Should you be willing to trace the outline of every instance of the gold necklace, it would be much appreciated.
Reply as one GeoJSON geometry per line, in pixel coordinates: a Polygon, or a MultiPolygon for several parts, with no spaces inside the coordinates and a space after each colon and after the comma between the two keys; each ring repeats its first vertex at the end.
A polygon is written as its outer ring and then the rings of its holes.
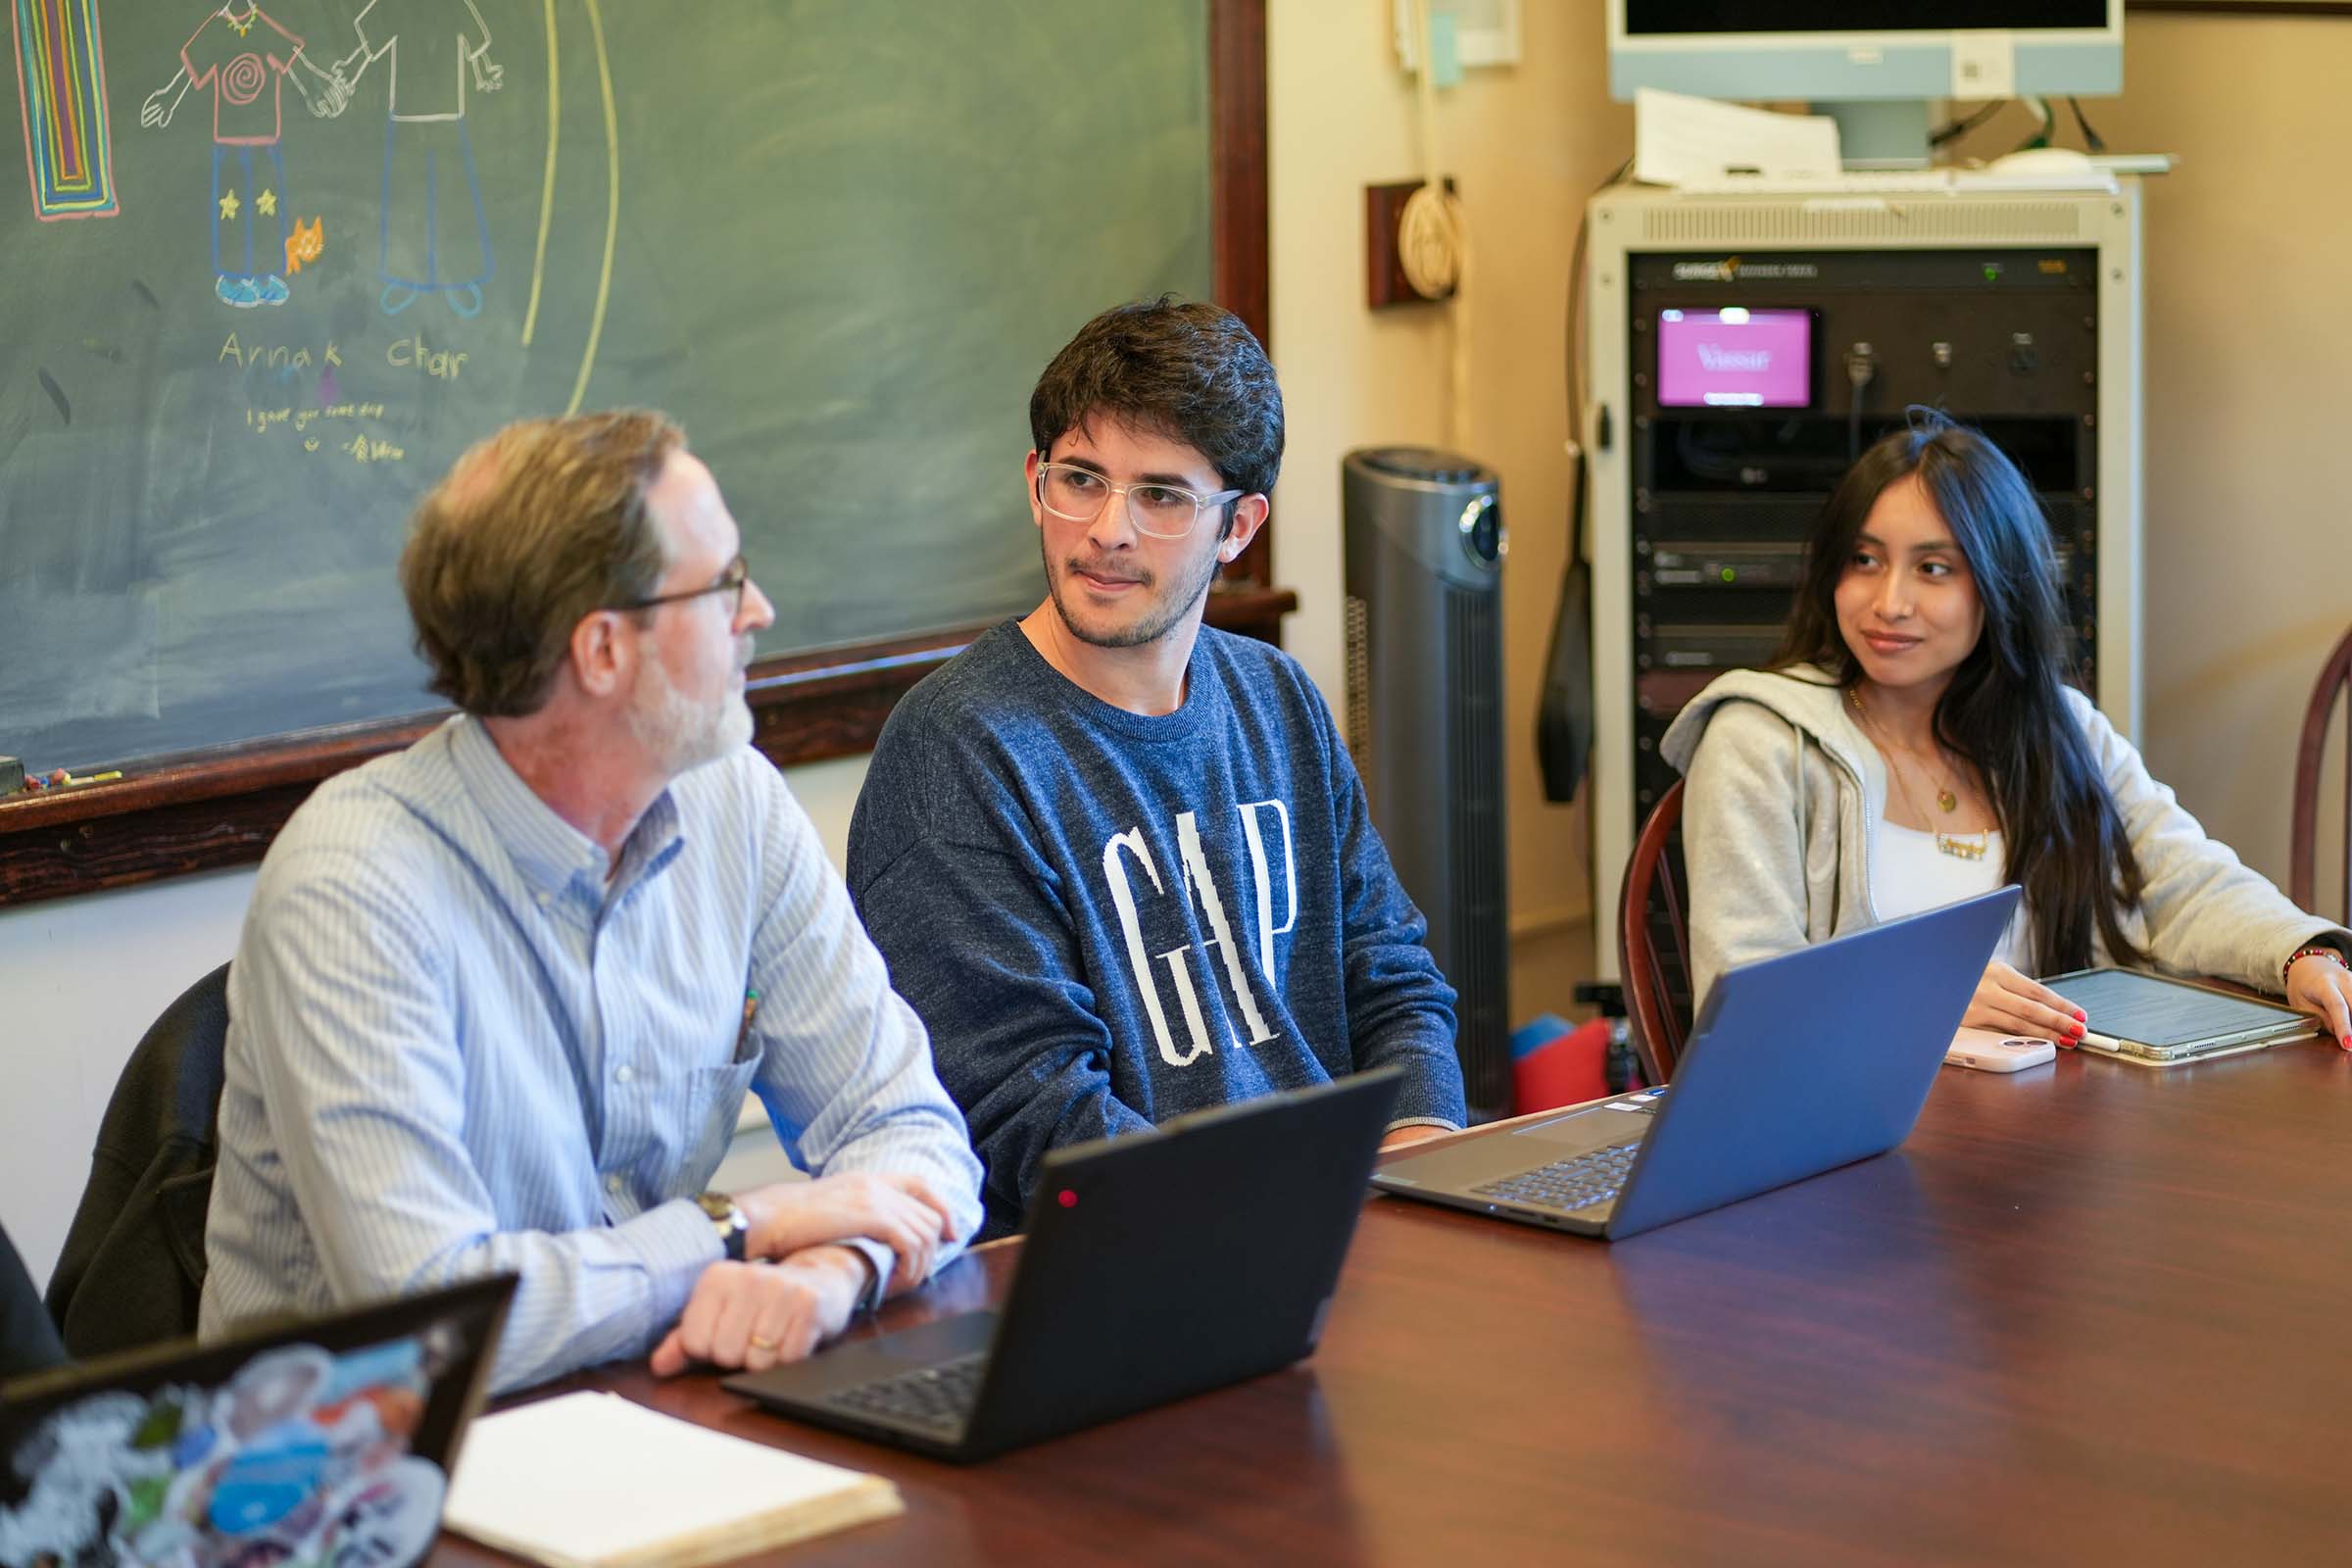
{"type": "MultiPolygon", "coordinates": [[[[1889,757],[1887,773],[1916,816],[1929,824],[1937,852],[1959,859],[1981,860],[1987,852],[1989,829],[1980,829],[1971,839],[1935,829],[1931,818],[1911,792],[1901,770],[1889,757]]],[[[1883,750],[1900,750],[1920,760],[1918,754],[1897,746],[1869,711],[1859,696],[1858,688],[1850,687],[1846,691],[1853,707],[1883,750]]],[[[1947,781],[1939,780],[1937,804],[1947,815],[1957,810],[1958,797],[1947,781]]]]}

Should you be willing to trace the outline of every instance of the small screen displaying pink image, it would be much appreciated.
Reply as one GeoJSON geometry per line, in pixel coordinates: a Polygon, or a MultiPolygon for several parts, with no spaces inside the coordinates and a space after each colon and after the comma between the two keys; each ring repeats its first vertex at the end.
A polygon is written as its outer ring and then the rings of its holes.
{"type": "Polygon", "coordinates": [[[1735,307],[1714,311],[1666,309],[1658,317],[1658,401],[1661,407],[1801,408],[1812,404],[1811,312],[1803,310],[1748,310],[1735,307]]]}

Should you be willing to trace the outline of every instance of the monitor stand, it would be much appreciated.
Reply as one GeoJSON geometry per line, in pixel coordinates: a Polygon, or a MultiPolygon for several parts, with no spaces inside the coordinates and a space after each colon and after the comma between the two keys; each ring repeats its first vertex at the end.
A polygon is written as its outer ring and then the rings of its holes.
{"type": "Polygon", "coordinates": [[[1838,125],[1841,161],[1846,169],[1926,169],[1931,161],[1929,102],[1914,100],[1847,100],[1814,103],[1813,112],[1830,116],[1838,125]]]}

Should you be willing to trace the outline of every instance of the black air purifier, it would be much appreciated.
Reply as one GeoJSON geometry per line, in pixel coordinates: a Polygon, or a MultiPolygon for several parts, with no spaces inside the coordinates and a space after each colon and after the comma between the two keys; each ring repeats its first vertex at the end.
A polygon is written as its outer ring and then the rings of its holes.
{"type": "Polygon", "coordinates": [[[1372,816],[1406,891],[1428,919],[1430,951],[1459,996],[1457,1044],[1471,1114],[1478,1120],[1507,1114],[1512,1095],[1508,1043],[1500,571],[1505,544],[1496,476],[1471,460],[1426,449],[1389,446],[1352,451],[1343,462],[1348,738],[1370,800],[1372,816]]]}

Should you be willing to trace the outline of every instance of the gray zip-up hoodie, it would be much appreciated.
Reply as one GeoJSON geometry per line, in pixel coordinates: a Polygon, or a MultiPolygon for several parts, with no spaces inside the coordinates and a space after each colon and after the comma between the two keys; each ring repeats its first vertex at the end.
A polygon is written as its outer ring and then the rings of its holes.
{"type": "MultiPolygon", "coordinates": [[[[1701,1000],[1722,970],[1878,923],[1870,893],[1871,827],[1883,817],[1888,779],[1880,754],[1848,717],[1842,690],[1822,670],[1804,667],[1789,672],[1735,671],[1716,679],[1684,710],[1662,741],[1662,754],[1688,776],[1683,817],[1695,1000],[1701,1000]]],[[[2299,946],[2326,937],[2352,951],[2352,933],[2296,908],[2277,888],[2205,832],[2089,701],[2071,689],[2066,695],[2115,803],[2146,884],[2140,906],[2123,911],[2124,934],[2165,972],[2230,979],[2277,994],[2281,964],[2299,946]]],[[[2022,906],[2010,937],[2022,952],[2033,952],[2032,910],[2022,906]]],[[[2094,964],[2112,961],[2094,937],[2094,964]]]]}

